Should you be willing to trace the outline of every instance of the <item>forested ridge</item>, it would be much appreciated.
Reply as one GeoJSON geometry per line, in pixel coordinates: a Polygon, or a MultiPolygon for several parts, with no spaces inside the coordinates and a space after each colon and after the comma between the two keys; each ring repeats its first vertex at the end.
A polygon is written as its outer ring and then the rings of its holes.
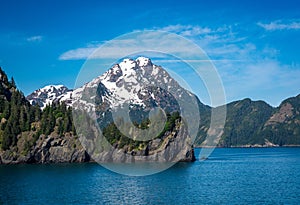
{"type": "Polygon", "coordinates": [[[14,79],[8,80],[7,76],[4,71],[0,68],[0,116],[1,120],[0,125],[0,146],[2,150],[6,150],[17,145],[17,142],[20,137],[26,135],[30,136],[30,141],[26,142],[27,146],[33,145],[40,135],[50,135],[51,133],[55,133],[61,136],[70,132],[75,135],[75,129],[72,122],[72,112],[71,108],[67,108],[65,104],[59,104],[55,103],[46,107],[45,109],[41,110],[39,106],[34,106],[29,103],[22,92],[18,90],[15,84],[14,79]]]}

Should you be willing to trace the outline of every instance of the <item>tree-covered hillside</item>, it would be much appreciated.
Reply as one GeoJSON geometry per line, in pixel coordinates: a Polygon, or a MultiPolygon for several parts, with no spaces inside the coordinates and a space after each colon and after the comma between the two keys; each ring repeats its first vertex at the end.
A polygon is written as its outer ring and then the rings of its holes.
{"type": "Polygon", "coordinates": [[[265,138],[274,143],[280,145],[300,145],[300,95],[297,96],[289,98],[283,101],[278,108],[276,108],[271,117],[265,122],[260,134],[264,138],[265,138]]]}
{"type": "Polygon", "coordinates": [[[9,81],[4,71],[0,67],[0,116],[1,120],[0,125],[0,149],[5,150],[12,149],[17,146],[17,142],[22,138],[30,139],[26,143],[26,149],[30,148],[27,146],[33,145],[40,135],[49,135],[53,133],[60,135],[71,132],[76,133],[72,121],[72,115],[71,108],[67,108],[64,104],[53,104],[46,107],[43,111],[37,106],[32,106],[25,98],[22,92],[18,90],[13,79],[13,78],[9,81]]]}
{"type": "Polygon", "coordinates": [[[225,126],[224,133],[219,144],[221,146],[227,146],[225,147],[248,145],[259,144],[261,145],[265,143],[264,138],[260,134],[260,130],[263,128],[264,124],[270,117],[273,112],[273,108],[265,102],[261,101],[252,101],[249,99],[245,99],[243,100],[234,102],[227,104],[227,116],[225,126]]]}

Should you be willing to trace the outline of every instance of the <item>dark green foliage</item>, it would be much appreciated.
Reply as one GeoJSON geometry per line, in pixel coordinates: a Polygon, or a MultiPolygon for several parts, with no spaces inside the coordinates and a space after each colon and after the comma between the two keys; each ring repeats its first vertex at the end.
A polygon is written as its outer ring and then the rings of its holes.
{"type": "MultiPolygon", "coordinates": [[[[134,140],[123,135],[118,129],[114,123],[111,123],[103,129],[103,134],[108,142],[113,145],[115,145],[119,148],[123,148],[124,146],[128,146],[132,149],[137,149],[140,145],[144,145],[148,143],[150,141],[146,141],[146,142],[134,140]]],[[[179,112],[175,112],[171,114],[167,113],[167,120],[166,122],[163,131],[155,138],[162,138],[167,131],[171,131],[175,128],[176,122],[176,121],[181,119],[179,112]]],[[[148,120],[150,119],[146,119],[140,123],[134,123],[135,126],[140,128],[143,129],[149,126],[150,121],[148,120]]]]}
{"type": "Polygon", "coordinates": [[[10,83],[10,88],[16,88],[16,85],[13,77],[12,76],[10,83]]]}
{"type": "Polygon", "coordinates": [[[1,78],[0,85],[0,114],[1,120],[0,133],[0,145],[2,149],[9,149],[10,146],[15,146],[17,142],[17,137],[22,131],[26,131],[30,130],[31,119],[30,118],[30,111],[32,107],[29,103],[25,98],[22,92],[16,89],[16,87],[13,77],[10,83],[7,79],[7,77],[4,72],[0,68],[0,74],[1,78]]]}
{"type": "Polygon", "coordinates": [[[67,108],[65,104],[55,104],[46,107],[43,111],[37,106],[32,106],[25,98],[22,92],[17,89],[15,82],[13,78],[9,82],[6,75],[0,67],[0,121],[1,119],[0,128],[0,149],[6,150],[13,146],[16,146],[19,135],[23,132],[29,131],[33,132],[33,138],[35,142],[41,134],[48,135],[55,131],[56,126],[57,128],[58,135],[62,135],[68,132],[72,132],[75,133],[75,129],[72,123],[72,112],[71,108],[67,108]],[[38,123],[40,126],[33,126],[33,123],[38,123]]]}
{"type": "Polygon", "coordinates": [[[261,130],[265,123],[270,117],[273,111],[273,108],[264,102],[260,101],[252,101],[249,99],[244,99],[244,100],[231,103],[227,105],[227,116],[224,133],[222,137],[222,142],[221,142],[223,146],[238,146],[248,144],[264,144],[264,139],[260,135],[259,131],[261,130]]]}
{"type": "Polygon", "coordinates": [[[164,127],[163,131],[160,133],[158,137],[161,138],[166,132],[171,131],[175,128],[176,122],[176,120],[181,119],[180,116],[179,112],[175,112],[171,114],[169,113],[167,113],[167,120],[164,127]]]}
{"type": "Polygon", "coordinates": [[[75,131],[74,130],[72,122],[72,112],[71,108],[67,108],[65,104],[64,103],[60,104],[55,104],[55,103],[50,106],[45,106],[47,107],[43,110],[42,115],[40,122],[40,128],[39,132],[42,134],[49,135],[54,131],[55,127],[57,127],[57,131],[59,135],[63,135],[67,132],[75,131]]]}
{"type": "Polygon", "coordinates": [[[285,120],[282,122],[278,122],[270,123],[265,126],[261,132],[261,136],[276,144],[280,145],[299,145],[300,143],[300,95],[297,95],[299,96],[289,98],[283,101],[280,106],[276,110],[275,114],[281,113],[280,109],[288,104],[292,106],[291,113],[293,113],[289,115],[285,115],[285,120]]]}
{"type": "MultiPolygon", "coordinates": [[[[227,116],[223,135],[218,145],[228,147],[234,146],[253,145],[255,144],[263,145],[267,140],[274,144],[282,146],[287,145],[300,145],[300,95],[284,100],[278,108],[274,108],[262,101],[251,101],[250,99],[246,99],[230,103],[227,106],[227,116]],[[272,116],[277,113],[280,113],[280,109],[288,103],[292,106],[292,114],[286,118],[283,122],[268,123],[272,116]]],[[[196,146],[202,143],[206,136],[206,132],[209,127],[209,123],[203,123],[199,130],[199,134],[196,140],[196,146]]],[[[203,111],[201,113],[201,122],[209,122],[210,115],[202,115],[203,111]]]]}
{"type": "MultiPolygon", "coordinates": [[[[5,123],[1,123],[1,127],[2,133],[0,137],[1,148],[4,150],[9,149],[10,146],[15,146],[17,142],[17,137],[21,132],[30,131],[34,131],[33,137],[36,141],[41,134],[48,135],[55,131],[55,128],[57,128],[57,133],[61,136],[68,132],[72,132],[75,133],[75,128],[72,122],[72,112],[71,107],[67,109],[65,104],[55,104],[48,106],[42,111],[36,106],[32,106],[25,100],[23,95],[17,91],[12,94],[11,101],[6,101],[2,107],[1,119],[5,119],[5,123]],[[32,126],[33,122],[39,123],[39,127],[32,126]]],[[[0,105],[1,108],[1,102],[0,105]]]]}

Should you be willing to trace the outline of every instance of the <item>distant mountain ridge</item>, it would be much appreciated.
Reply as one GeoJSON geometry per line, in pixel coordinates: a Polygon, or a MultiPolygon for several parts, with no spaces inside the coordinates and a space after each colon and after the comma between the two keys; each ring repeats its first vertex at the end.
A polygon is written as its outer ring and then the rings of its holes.
{"type": "Polygon", "coordinates": [[[48,85],[35,91],[26,97],[27,100],[33,105],[37,105],[43,109],[48,105],[49,105],[56,102],[64,102],[68,105],[72,104],[71,103],[72,95],[72,90],[68,89],[66,86],[62,85],[48,85]]]}

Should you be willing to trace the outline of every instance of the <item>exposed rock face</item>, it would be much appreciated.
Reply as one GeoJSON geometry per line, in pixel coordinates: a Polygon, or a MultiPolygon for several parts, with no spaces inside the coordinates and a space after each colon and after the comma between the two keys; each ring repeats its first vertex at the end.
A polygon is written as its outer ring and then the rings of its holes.
{"type": "Polygon", "coordinates": [[[147,144],[145,148],[138,151],[131,150],[133,151],[128,152],[126,148],[118,149],[112,146],[108,148],[104,148],[100,146],[97,147],[96,143],[91,142],[89,139],[82,143],[89,143],[91,147],[89,148],[95,151],[91,153],[94,160],[98,162],[104,162],[102,163],[111,162],[121,163],[144,162],[175,162],[179,161],[184,162],[192,162],[196,160],[194,155],[194,151],[191,147],[191,140],[188,136],[187,130],[186,126],[181,126],[182,124],[180,121],[176,121],[176,126],[173,130],[165,133],[161,139],[156,139],[152,140],[147,144]]]}
{"type": "Polygon", "coordinates": [[[6,164],[29,163],[59,163],[80,162],[87,162],[91,160],[89,156],[82,147],[79,141],[74,138],[74,136],[67,136],[62,138],[58,137],[50,136],[41,136],[36,143],[36,145],[29,150],[26,154],[22,153],[18,153],[18,149],[12,150],[2,151],[0,154],[0,164],[6,164]]]}
{"type": "Polygon", "coordinates": [[[288,103],[282,104],[278,112],[274,113],[270,118],[265,124],[265,126],[272,125],[278,123],[283,123],[285,120],[293,115],[293,108],[291,104],[287,102],[288,103]]]}
{"type": "MultiPolygon", "coordinates": [[[[111,149],[110,151],[106,151],[94,156],[96,161],[107,162],[122,162],[124,163],[152,161],[161,162],[180,161],[185,162],[191,162],[195,161],[194,150],[189,147],[191,147],[189,139],[190,138],[182,137],[187,134],[185,128],[181,127],[180,129],[165,133],[164,140],[156,139],[150,142],[144,149],[137,151],[126,152],[126,149],[111,149]]],[[[59,137],[51,136],[41,136],[36,143],[34,147],[25,154],[19,153],[17,149],[4,151],[0,152],[0,164],[38,163],[73,163],[88,162],[92,160],[88,154],[81,145],[78,139],[75,139],[74,136],[59,137]]],[[[178,125],[176,129],[180,128],[178,125]]]]}

